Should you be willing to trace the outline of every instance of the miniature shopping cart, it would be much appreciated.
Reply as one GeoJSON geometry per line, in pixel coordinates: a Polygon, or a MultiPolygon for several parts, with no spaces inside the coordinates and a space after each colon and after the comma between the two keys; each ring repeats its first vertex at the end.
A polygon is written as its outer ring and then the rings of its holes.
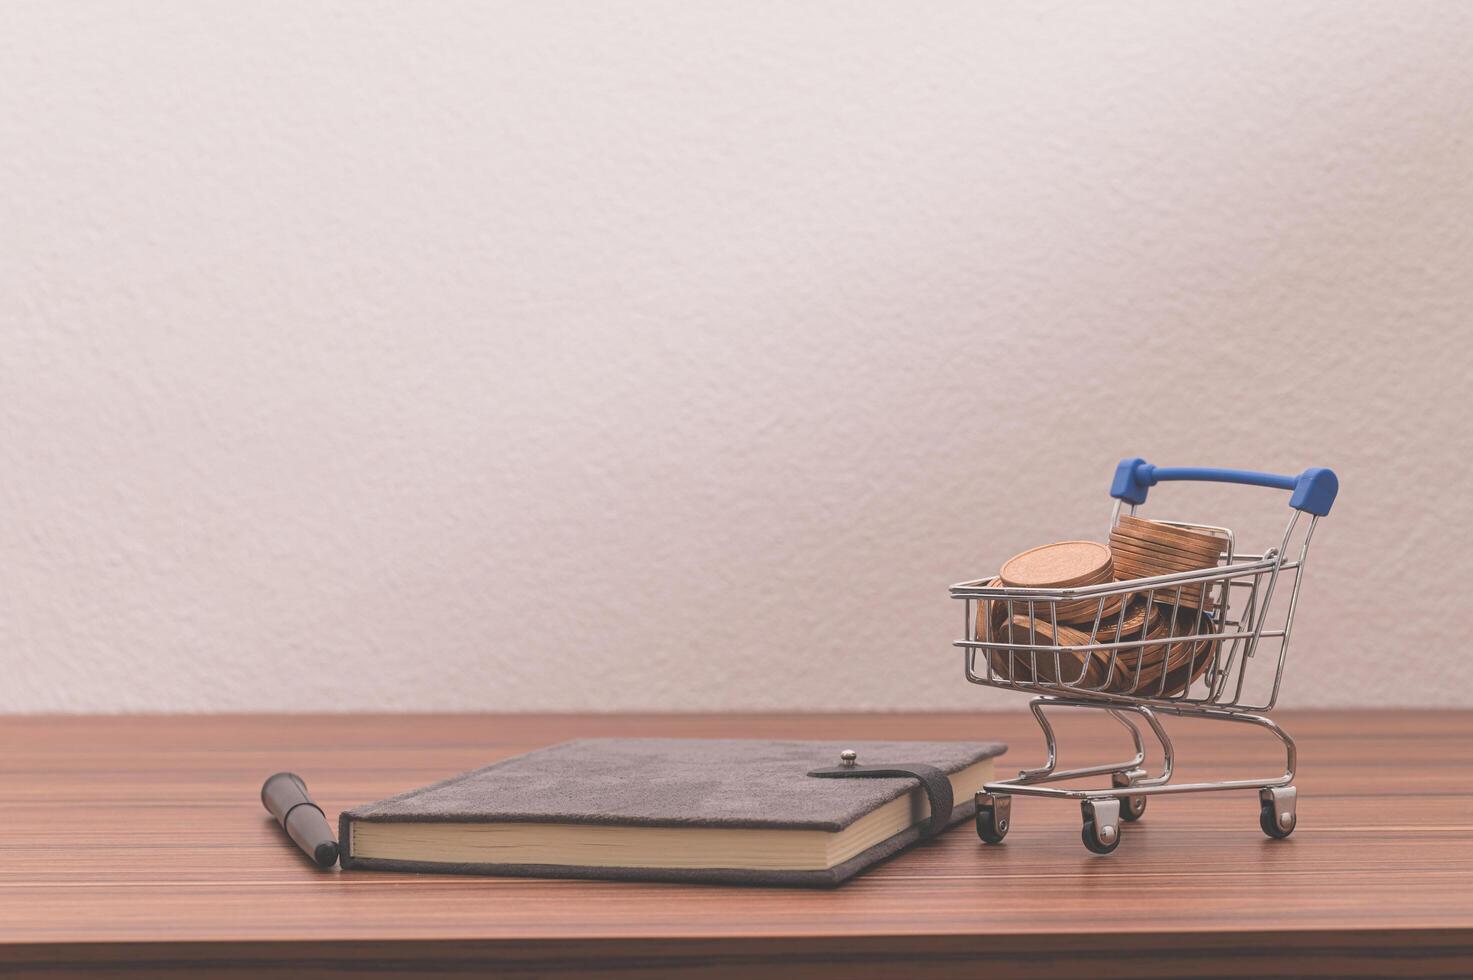
{"type": "Polygon", "coordinates": [[[1150,795],[1225,790],[1258,790],[1261,828],[1271,838],[1287,838],[1296,824],[1295,745],[1291,737],[1265,715],[1277,701],[1303,569],[1316,521],[1330,512],[1339,485],[1329,469],[1310,469],[1296,477],[1227,469],[1155,467],[1138,458],[1120,462],[1112,484],[1112,529],[1119,523],[1123,503],[1133,516],[1152,486],[1164,481],[1213,481],[1291,490],[1292,515],[1279,545],[1259,555],[1237,553],[1230,529],[1178,521],[1159,523],[1220,536],[1224,556],[1213,567],[1076,588],[1014,588],[990,578],[956,585],[949,592],[965,606],[965,637],[954,644],[964,650],[966,675],[972,683],[1033,693],[1030,708],[1046,740],[1047,762],[1040,768],[1020,771],[1018,778],[989,783],[977,795],[976,823],[979,836],[988,844],[1002,841],[1010,826],[1011,796],[1017,794],[1080,800],[1083,813],[1082,839],[1089,850],[1104,855],[1119,846],[1121,822],[1141,819],[1150,795]],[[1174,749],[1159,718],[1161,714],[1243,723],[1265,729],[1281,742],[1287,755],[1283,774],[1261,778],[1172,784],[1174,749]],[[1044,711],[1056,708],[1091,708],[1105,711],[1129,730],[1135,755],[1121,762],[1065,770],[1057,769],[1057,738],[1044,711]],[[1171,627],[1161,635],[1140,633],[1128,639],[1109,625],[1111,609],[1121,610],[1133,601],[1168,618],[1171,627]],[[1059,609],[1067,605],[1076,624],[1089,601],[1097,602],[1092,623],[1078,627],[1073,639],[1089,641],[1066,646],[1047,641],[1060,635],[1059,609]],[[1159,739],[1163,760],[1159,775],[1144,770],[1145,748],[1137,718],[1159,739]],[[1041,784],[1110,774],[1109,789],[1059,788],[1041,784]],[[994,612],[1010,626],[1005,636],[988,629],[994,612]]]}

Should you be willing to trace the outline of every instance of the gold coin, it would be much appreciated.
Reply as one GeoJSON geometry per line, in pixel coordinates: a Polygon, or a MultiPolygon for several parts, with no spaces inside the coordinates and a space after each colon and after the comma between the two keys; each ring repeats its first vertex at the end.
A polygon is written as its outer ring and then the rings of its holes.
{"type": "Polygon", "coordinates": [[[1111,555],[1109,546],[1091,541],[1069,541],[1037,547],[1018,554],[1003,564],[999,576],[1006,586],[1024,588],[1063,588],[1108,581],[1111,574],[1111,555]]]}
{"type": "Polygon", "coordinates": [[[1101,642],[1117,642],[1133,638],[1150,624],[1153,629],[1159,617],[1159,612],[1154,605],[1146,602],[1143,596],[1135,595],[1126,607],[1123,614],[1101,622],[1095,633],[1096,639],[1101,642]]]}
{"type": "MultiPolygon", "coordinates": [[[[1087,598],[1057,603],[1057,608],[1054,613],[1060,622],[1075,625],[1092,625],[1097,616],[1102,619],[1113,617],[1119,612],[1123,599],[1121,595],[1104,596],[1102,608],[1100,598],[1087,598]]],[[[1035,614],[1042,618],[1049,618],[1048,603],[1036,604],[1035,614]]]]}

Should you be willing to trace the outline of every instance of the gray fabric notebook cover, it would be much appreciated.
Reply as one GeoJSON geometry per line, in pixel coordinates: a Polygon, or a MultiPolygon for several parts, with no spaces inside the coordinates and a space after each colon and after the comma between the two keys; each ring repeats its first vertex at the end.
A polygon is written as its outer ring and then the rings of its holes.
{"type": "MultiPolygon", "coordinates": [[[[918,787],[917,779],[820,779],[806,776],[808,770],[835,765],[842,748],[855,748],[863,765],[922,762],[951,774],[1006,750],[1005,744],[991,742],[697,740],[677,739],[590,739],[565,742],[341,813],[342,868],[525,876],[834,886],[919,839],[914,826],[827,870],[674,869],[549,865],[451,864],[356,858],[349,853],[352,821],[413,822],[518,822],[841,830],[857,819],[918,787]]],[[[966,796],[955,803],[952,824],[971,818],[975,801],[966,796]]]]}

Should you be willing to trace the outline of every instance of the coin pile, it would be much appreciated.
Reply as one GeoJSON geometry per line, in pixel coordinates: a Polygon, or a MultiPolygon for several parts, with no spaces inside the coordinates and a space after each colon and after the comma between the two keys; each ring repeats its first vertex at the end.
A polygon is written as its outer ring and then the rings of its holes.
{"type": "MultiPolygon", "coordinates": [[[[1216,629],[1209,615],[1184,607],[1178,610],[1159,603],[1147,604],[1142,595],[1134,596],[1124,615],[1101,623],[1091,640],[1091,629],[1049,623],[1020,612],[1007,616],[1005,602],[994,602],[990,614],[979,621],[977,639],[1049,650],[1012,648],[991,651],[992,670],[996,676],[1020,682],[1144,696],[1174,696],[1201,675],[1211,661],[1218,640],[1205,640],[1170,642],[1172,638],[1212,633],[1216,629]],[[1140,641],[1132,645],[1090,650],[1073,649],[1094,644],[1129,644],[1140,641]]],[[[988,584],[1001,585],[1000,579],[988,584]]]]}
{"type": "MultiPolygon", "coordinates": [[[[1196,570],[1215,566],[1223,555],[1226,538],[1216,535],[1122,514],[1110,535],[1110,546],[1117,580],[1122,581],[1196,570]]],[[[1175,602],[1179,587],[1181,604],[1211,611],[1210,585],[1198,583],[1163,590],[1156,595],[1157,600],[1175,602]]]]}
{"type": "MultiPolygon", "coordinates": [[[[1015,588],[1064,589],[1104,584],[1113,580],[1114,570],[1111,548],[1093,541],[1069,541],[1034,548],[1016,555],[1003,565],[999,572],[1000,584],[1015,588]]],[[[1065,624],[1093,621],[1101,606],[1096,598],[1035,605],[1037,617],[1065,624]]],[[[1102,616],[1111,616],[1119,611],[1121,599],[1117,596],[1107,600],[1102,616]]],[[[1027,608],[1026,602],[1017,605],[1027,608]]]]}
{"type": "MultiPolygon", "coordinates": [[[[1175,696],[1188,688],[1212,662],[1219,641],[1204,636],[1217,631],[1211,612],[1210,589],[1201,583],[1149,593],[1145,590],[1100,599],[1030,600],[1024,597],[980,603],[976,629],[977,640],[1032,647],[991,649],[989,659],[995,676],[1014,681],[1148,697],[1175,696]],[[1205,639],[1172,642],[1173,638],[1195,635],[1205,639]],[[1108,649],[1082,650],[1074,648],[1110,644],[1108,649]]],[[[1077,588],[1215,566],[1223,555],[1224,537],[1122,515],[1108,546],[1096,542],[1070,541],[1028,550],[1007,561],[989,587],[1059,590],[1077,588]]]]}

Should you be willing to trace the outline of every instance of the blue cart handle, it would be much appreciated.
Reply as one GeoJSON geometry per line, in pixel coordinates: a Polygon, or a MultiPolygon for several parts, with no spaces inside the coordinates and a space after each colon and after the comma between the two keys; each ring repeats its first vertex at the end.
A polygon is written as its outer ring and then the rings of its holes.
{"type": "Polygon", "coordinates": [[[1326,468],[1311,468],[1296,476],[1281,475],[1244,470],[1204,467],[1157,467],[1140,458],[1123,459],[1117,466],[1111,488],[1111,496],[1133,505],[1144,504],[1150,487],[1165,481],[1195,481],[1243,484],[1293,491],[1289,506],[1316,516],[1324,516],[1329,513],[1338,492],[1338,480],[1334,472],[1326,468]]]}

